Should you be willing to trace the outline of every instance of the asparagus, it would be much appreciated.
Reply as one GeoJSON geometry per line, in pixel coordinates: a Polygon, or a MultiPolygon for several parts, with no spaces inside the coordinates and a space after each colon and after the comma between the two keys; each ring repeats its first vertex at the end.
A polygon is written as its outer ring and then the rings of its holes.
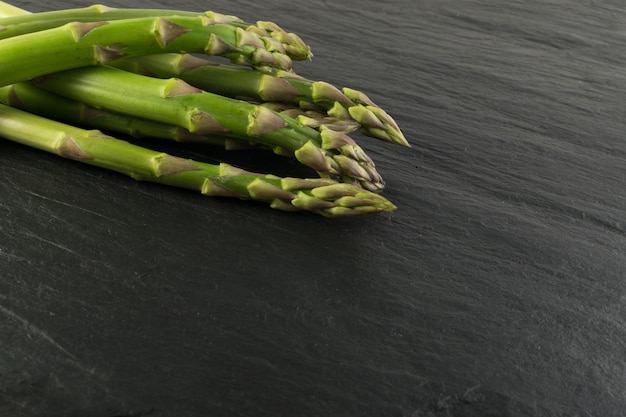
{"type": "Polygon", "coordinates": [[[165,139],[180,142],[200,142],[232,149],[245,147],[244,145],[232,146],[234,140],[223,136],[194,134],[183,128],[157,121],[139,118],[113,112],[98,108],[51,93],[39,88],[27,82],[21,82],[0,88],[0,103],[55,120],[70,124],[124,134],[136,138],[148,138],[165,139]]]}
{"type": "Polygon", "coordinates": [[[134,145],[128,142],[108,136],[97,130],[86,130],[48,119],[4,105],[0,105],[0,132],[7,139],[67,158],[125,174],[137,180],[149,181],[194,190],[208,196],[221,196],[260,201],[269,204],[271,208],[288,211],[308,211],[328,217],[343,217],[395,210],[395,206],[382,196],[345,183],[338,183],[330,179],[281,178],[276,176],[249,172],[226,164],[215,165],[178,157],[134,145]]]}
{"type": "MultiPolygon", "coordinates": [[[[88,7],[57,10],[44,12],[30,13],[23,9],[16,8],[12,5],[2,2],[0,6],[14,8],[14,13],[10,10],[6,14],[3,9],[0,18],[0,24],[4,28],[0,38],[6,38],[32,32],[54,28],[69,23],[80,21],[84,22],[91,21],[116,20],[134,18],[178,15],[186,17],[195,17],[202,13],[188,11],[165,9],[152,9],[114,8],[99,4],[95,4],[88,7]]],[[[237,20],[235,16],[226,21],[237,20]]]]}
{"type": "Polygon", "coordinates": [[[109,22],[71,23],[59,27],[0,40],[0,52],[4,56],[3,64],[0,68],[0,85],[7,85],[49,73],[92,65],[101,65],[124,57],[153,54],[157,53],[186,51],[224,56],[236,62],[245,62],[250,65],[265,66],[274,66],[281,69],[291,69],[292,62],[289,56],[273,50],[266,50],[261,36],[227,24],[211,24],[201,17],[194,18],[178,17],[127,19],[109,22]]]}
{"type": "Polygon", "coordinates": [[[37,86],[66,97],[92,105],[140,117],[156,120],[183,127],[193,133],[202,134],[221,134],[240,139],[252,138],[257,142],[291,152],[299,161],[315,170],[322,176],[358,184],[371,191],[381,191],[384,187],[384,181],[378,173],[372,160],[351,138],[339,132],[328,130],[319,131],[300,125],[294,120],[264,107],[214,94],[195,88],[179,79],[160,79],[148,77],[105,66],[97,66],[71,70],[48,75],[35,81],[37,86]]]}
{"type": "Polygon", "coordinates": [[[273,101],[291,103],[305,109],[322,110],[333,120],[351,120],[359,123],[361,132],[369,136],[405,146],[409,144],[394,119],[362,92],[345,87],[342,92],[329,83],[322,81],[314,81],[297,76],[293,72],[275,71],[271,74],[261,71],[248,69],[236,66],[220,64],[188,54],[171,53],[137,57],[116,61],[112,65],[126,70],[163,78],[177,77],[198,88],[228,97],[249,99],[267,102],[273,101]]]}
{"type": "Polygon", "coordinates": [[[238,17],[210,11],[201,12],[194,12],[181,10],[113,8],[101,5],[95,5],[83,8],[69,9],[36,13],[32,14],[22,9],[17,8],[4,2],[0,2],[0,39],[7,38],[29,33],[50,29],[74,22],[93,22],[108,21],[137,18],[178,16],[192,18],[201,16],[209,24],[226,24],[239,28],[263,38],[267,50],[273,50],[288,54],[294,59],[299,60],[310,59],[312,55],[310,49],[298,35],[285,31],[275,23],[266,21],[258,21],[254,24],[245,22],[238,17]]]}
{"type": "Polygon", "coordinates": [[[263,147],[263,145],[256,143],[251,139],[241,140],[219,135],[206,135],[194,134],[183,128],[154,120],[135,117],[98,108],[46,91],[27,82],[21,82],[0,88],[0,103],[55,120],[74,125],[123,134],[139,139],[162,139],[180,142],[191,142],[202,143],[222,147],[227,150],[237,150],[263,147]]]}
{"type": "MultiPolygon", "coordinates": [[[[191,142],[202,143],[222,147],[227,150],[237,150],[255,148],[269,149],[280,155],[294,157],[294,153],[278,146],[270,147],[257,142],[252,138],[241,139],[220,135],[204,135],[190,132],[184,128],[154,120],[137,117],[131,115],[113,112],[103,108],[99,108],[41,89],[28,82],[21,82],[0,88],[0,103],[21,109],[36,114],[66,123],[123,134],[139,139],[163,139],[181,142],[191,142]]],[[[326,117],[313,115],[309,112],[298,110],[305,117],[310,120],[309,124],[328,122],[326,117]]],[[[289,117],[295,116],[289,109],[279,109],[274,106],[269,107],[289,117]]],[[[338,130],[342,127],[333,125],[333,129],[338,130]]],[[[273,103],[263,103],[264,107],[273,103]]],[[[302,119],[298,118],[299,124],[302,119]]],[[[336,124],[341,122],[332,122],[336,124]]]]}
{"type": "Polygon", "coordinates": [[[274,102],[270,101],[264,102],[260,102],[252,100],[251,102],[266,107],[283,115],[295,119],[301,125],[316,129],[321,131],[327,129],[347,134],[357,131],[361,126],[358,122],[352,119],[348,119],[341,117],[333,117],[328,115],[325,111],[318,109],[304,109],[296,105],[282,102],[274,102]]]}
{"type": "Polygon", "coordinates": [[[108,21],[134,18],[178,16],[193,17],[198,17],[201,13],[187,12],[163,9],[118,9],[112,8],[102,5],[93,5],[88,7],[73,9],[56,10],[47,12],[31,13],[22,10],[22,14],[16,11],[15,14],[7,16],[6,15],[0,16],[0,27],[2,27],[2,31],[0,31],[0,39],[8,38],[34,32],[55,28],[69,23],[80,22],[89,22],[108,21]]]}

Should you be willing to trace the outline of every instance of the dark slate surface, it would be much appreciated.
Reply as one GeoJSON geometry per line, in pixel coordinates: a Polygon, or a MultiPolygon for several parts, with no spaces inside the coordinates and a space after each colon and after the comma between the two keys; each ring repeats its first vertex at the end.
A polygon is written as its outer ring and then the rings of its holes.
{"type": "MultiPolygon", "coordinates": [[[[296,66],[303,75],[363,90],[395,116],[414,146],[407,150],[354,136],[376,161],[389,186],[384,194],[400,207],[396,212],[367,218],[334,221],[307,215],[281,213],[256,204],[202,196],[133,180],[4,141],[0,147],[0,416],[365,416],[372,417],[626,416],[626,235],[625,12],[622,2],[433,0],[310,2],[277,1],[109,1],[107,5],[216,10],[251,20],[272,20],[299,34],[314,47],[315,60],[296,66]]],[[[89,5],[89,1],[15,1],[32,11],[89,5]]],[[[232,162],[278,170],[298,170],[282,159],[258,161],[245,154],[232,162]]],[[[194,148],[197,157],[222,157],[194,148]]]]}

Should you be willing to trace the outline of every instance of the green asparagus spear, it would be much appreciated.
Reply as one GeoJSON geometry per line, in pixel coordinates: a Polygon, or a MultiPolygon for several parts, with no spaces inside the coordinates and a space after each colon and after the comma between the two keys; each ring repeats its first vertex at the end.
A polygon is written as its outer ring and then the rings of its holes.
{"type": "Polygon", "coordinates": [[[21,82],[0,88],[0,103],[68,124],[124,134],[139,139],[163,139],[181,142],[198,142],[221,147],[227,150],[246,149],[263,146],[251,140],[240,140],[221,135],[206,135],[194,134],[181,127],[164,123],[159,121],[135,117],[98,108],[46,91],[27,82],[21,82]]]}
{"type": "Polygon", "coordinates": [[[231,65],[220,64],[188,54],[173,54],[144,56],[117,61],[112,65],[126,70],[163,78],[177,77],[198,88],[228,97],[250,99],[261,101],[275,101],[291,103],[306,109],[318,109],[326,111],[335,121],[339,119],[355,121],[361,125],[360,131],[366,135],[405,146],[409,144],[394,119],[377,105],[363,93],[353,89],[345,88],[341,91],[329,83],[322,81],[314,81],[297,76],[293,72],[275,71],[271,74],[264,72],[231,65]]]}
{"type": "Polygon", "coordinates": [[[8,106],[0,105],[0,132],[7,139],[68,158],[128,175],[135,179],[149,181],[194,190],[209,196],[227,196],[264,202],[276,209],[291,211],[303,210],[329,217],[349,216],[394,210],[395,206],[380,195],[346,184],[338,183],[330,179],[311,179],[285,178],[248,172],[226,164],[214,165],[178,157],[134,145],[101,133],[96,130],[85,130],[31,114],[8,106]]]}
{"type": "Polygon", "coordinates": [[[192,52],[223,56],[235,61],[261,66],[276,66],[282,69],[291,69],[291,60],[287,55],[265,49],[263,39],[257,35],[227,24],[208,24],[205,18],[161,17],[151,18],[128,19],[108,22],[72,23],[60,27],[0,40],[0,53],[3,57],[3,63],[0,67],[0,85],[6,85],[50,73],[67,69],[107,63],[124,57],[186,50],[192,52]]]}
{"type": "Polygon", "coordinates": [[[208,141],[213,144],[224,145],[224,137],[214,136],[222,140],[211,142],[202,135],[192,134],[187,130],[180,127],[152,120],[131,117],[101,109],[63,97],[36,87],[29,82],[20,82],[8,86],[0,87],[0,103],[68,124],[86,126],[92,129],[98,129],[125,134],[137,138],[147,137],[172,140],[180,142],[201,142],[208,141]]]}
{"type": "Polygon", "coordinates": [[[215,24],[227,24],[244,30],[264,39],[265,46],[268,51],[279,51],[297,60],[310,59],[312,55],[309,46],[304,43],[300,37],[293,33],[287,32],[273,22],[259,21],[254,24],[248,23],[236,16],[226,15],[212,11],[198,12],[179,10],[119,8],[113,8],[101,5],[95,5],[83,8],[58,10],[48,12],[30,13],[0,1],[0,40],[20,35],[55,28],[69,23],[80,22],[96,22],[138,18],[178,16],[192,18],[203,17],[206,23],[215,24]],[[3,3],[6,14],[1,12],[3,3]]]}
{"type": "Polygon", "coordinates": [[[221,134],[243,140],[250,138],[257,142],[292,152],[300,162],[317,171],[321,176],[339,179],[345,182],[356,183],[371,191],[381,191],[385,183],[377,172],[371,158],[348,136],[329,130],[320,131],[300,125],[294,120],[264,107],[210,93],[193,87],[179,79],[158,79],[104,66],[77,69],[51,74],[36,80],[36,85],[60,95],[98,107],[103,107],[118,112],[161,121],[186,128],[192,133],[205,134],[221,134]]]}
{"type": "Polygon", "coordinates": [[[24,12],[18,15],[0,17],[0,39],[4,39],[25,34],[59,27],[69,23],[80,22],[93,22],[152,17],[163,17],[172,16],[197,17],[202,13],[187,12],[162,9],[118,9],[112,8],[102,5],[93,5],[83,8],[58,10],[45,12],[33,13],[24,12]]]}
{"type": "Polygon", "coordinates": [[[347,134],[357,131],[361,126],[358,122],[352,119],[347,119],[343,117],[334,117],[330,116],[322,109],[305,109],[293,104],[269,101],[265,102],[258,102],[253,100],[250,102],[266,107],[283,115],[295,119],[301,125],[316,129],[321,131],[327,129],[347,134]]]}

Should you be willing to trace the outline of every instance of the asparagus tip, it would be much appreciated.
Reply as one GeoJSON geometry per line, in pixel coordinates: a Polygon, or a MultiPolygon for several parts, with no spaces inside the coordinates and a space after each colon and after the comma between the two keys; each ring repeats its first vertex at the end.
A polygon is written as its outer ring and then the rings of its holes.
{"type": "Polygon", "coordinates": [[[303,164],[312,168],[317,171],[324,172],[328,172],[332,170],[326,158],[324,151],[317,146],[312,141],[308,141],[306,144],[294,152],[295,158],[303,164]]]}
{"type": "Polygon", "coordinates": [[[317,81],[312,83],[311,87],[312,89],[312,93],[311,95],[314,101],[315,102],[326,101],[335,102],[350,106],[355,104],[349,98],[333,85],[327,82],[323,81],[317,81]]]}
{"type": "Polygon", "coordinates": [[[262,136],[270,133],[276,130],[283,128],[287,125],[286,121],[279,115],[275,112],[263,106],[254,106],[256,107],[247,129],[249,136],[254,137],[262,136]]]}
{"type": "Polygon", "coordinates": [[[302,95],[299,91],[295,88],[284,78],[274,77],[263,75],[259,88],[259,97],[267,102],[289,102],[302,95]]]}
{"type": "Polygon", "coordinates": [[[344,183],[335,183],[314,188],[309,191],[300,191],[297,196],[292,202],[293,205],[303,210],[313,211],[326,217],[342,217],[355,216],[380,212],[389,212],[398,208],[392,203],[381,195],[344,183]]]}

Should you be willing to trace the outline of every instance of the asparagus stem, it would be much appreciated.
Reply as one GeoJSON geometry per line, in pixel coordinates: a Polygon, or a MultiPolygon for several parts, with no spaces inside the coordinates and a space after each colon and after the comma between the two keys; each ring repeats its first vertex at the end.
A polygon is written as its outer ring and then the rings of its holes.
{"type": "Polygon", "coordinates": [[[267,203],[273,208],[290,211],[304,210],[330,217],[341,217],[395,210],[395,206],[382,196],[347,184],[338,183],[330,179],[310,179],[284,178],[244,171],[226,164],[214,165],[178,157],[134,145],[104,134],[97,130],[86,130],[41,117],[0,104],[0,130],[5,138],[60,156],[128,175],[137,180],[144,180],[194,190],[209,196],[223,196],[254,200],[267,203]]]}
{"type": "Polygon", "coordinates": [[[98,108],[46,91],[27,82],[21,82],[0,88],[0,103],[65,123],[112,132],[125,134],[135,138],[165,139],[180,142],[199,142],[222,147],[227,150],[245,149],[263,146],[251,140],[244,141],[224,136],[194,134],[183,128],[158,121],[112,112],[102,108],[98,108]]]}
{"type": "Polygon", "coordinates": [[[25,81],[0,88],[0,103],[69,124],[87,126],[92,129],[98,129],[125,134],[137,138],[146,138],[146,137],[172,140],[180,142],[205,142],[217,145],[226,146],[227,138],[219,136],[209,136],[193,134],[187,130],[180,127],[156,121],[129,116],[101,109],[48,92],[25,81]]]}
{"type": "Polygon", "coordinates": [[[230,65],[219,64],[188,54],[176,54],[172,53],[138,57],[117,61],[112,65],[126,70],[163,78],[177,77],[196,87],[218,94],[234,98],[243,98],[261,101],[274,101],[291,103],[303,108],[313,107],[324,110],[335,120],[341,119],[355,121],[361,125],[360,129],[365,135],[406,146],[409,144],[394,119],[362,92],[345,87],[342,92],[325,81],[314,81],[297,76],[291,72],[275,71],[271,74],[230,65]]]}
{"type": "Polygon", "coordinates": [[[123,57],[153,54],[157,53],[186,51],[223,56],[237,62],[245,62],[251,65],[274,66],[283,69],[291,69],[291,60],[288,56],[276,51],[266,49],[261,36],[227,24],[213,24],[202,17],[192,18],[178,17],[162,18],[153,18],[125,19],[111,22],[71,23],[59,27],[0,40],[0,53],[4,56],[3,64],[0,68],[0,85],[6,85],[61,70],[108,63],[123,57]]]}
{"type": "Polygon", "coordinates": [[[188,17],[197,17],[200,13],[178,11],[162,9],[116,9],[98,4],[82,8],[57,10],[53,11],[34,13],[23,11],[24,13],[9,15],[2,14],[0,17],[0,25],[3,29],[0,33],[0,39],[4,39],[25,34],[59,27],[69,23],[78,22],[89,22],[108,21],[134,18],[157,17],[163,17],[176,15],[188,17]]]}
{"type": "Polygon", "coordinates": [[[296,120],[278,114],[267,108],[200,90],[178,79],[156,79],[105,66],[98,66],[71,70],[48,75],[36,80],[37,86],[66,97],[98,107],[183,127],[193,133],[225,135],[243,140],[251,138],[256,142],[292,152],[299,161],[315,170],[322,176],[358,184],[371,191],[381,191],[385,183],[375,169],[373,161],[351,138],[338,132],[328,130],[320,131],[298,124],[296,120]]]}
{"type": "Polygon", "coordinates": [[[259,21],[255,24],[245,22],[238,17],[210,11],[196,12],[180,10],[121,8],[113,8],[101,5],[95,5],[83,8],[68,9],[36,13],[29,13],[23,10],[2,2],[0,6],[4,4],[5,13],[0,8],[0,39],[3,39],[29,33],[50,29],[74,22],[95,22],[139,18],[175,16],[193,18],[201,16],[213,24],[227,24],[264,39],[265,46],[268,51],[279,51],[297,60],[310,59],[312,55],[309,47],[296,34],[287,32],[273,22],[259,21]]]}

